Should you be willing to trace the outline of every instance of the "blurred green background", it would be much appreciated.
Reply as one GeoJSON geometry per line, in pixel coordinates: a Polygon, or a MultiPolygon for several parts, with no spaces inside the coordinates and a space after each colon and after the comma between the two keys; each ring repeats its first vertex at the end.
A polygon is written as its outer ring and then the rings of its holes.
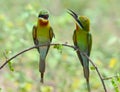
{"type": "MultiPolygon", "coordinates": [[[[5,57],[9,58],[17,53],[22,50],[29,47],[33,46],[32,34],[32,28],[36,23],[38,14],[41,9],[45,9],[49,10],[50,14],[50,22],[52,27],[53,27],[56,38],[53,41],[53,43],[66,43],[73,45],[72,38],[73,32],[75,28],[75,22],[73,18],[67,13],[67,9],[71,9],[77,13],[77,14],[82,15],[89,17],[91,24],[90,28],[93,38],[93,45],[91,54],[91,58],[97,66],[103,76],[103,77],[107,77],[115,75],[120,72],[120,61],[119,63],[120,57],[120,9],[119,0],[61,0],[0,0],[0,7],[1,5],[0,12],[0,66],[6,59],[5,57]]],[[[36,50],[32,50],[12,60],[12,66],[15,71],[11,72],[7,64],[0,72],[0,92],[87,92],[86,87],[86,82],[84,78],[82,68],[80,63],[74,50],[67,47],[63,47],[62,53],[52,47],[51,48],[48,55],[46,61],[46,69],[44,81],[45,81],[44,85],[40,85],[40,76],[38,67],[39,55],[36,50]]],[[[90,79],[91,88],[92,92],[104,92],[103,87],[99,78],[95,70],[91,70],[90,79]]],[[[119,92],[116,90],[120,89],[120,82],[115,79],[110,80],[104,80],[107,87],[108,92],[119,92]]],[[[90,67],[92,66],[90,63],[90,67]]]]}

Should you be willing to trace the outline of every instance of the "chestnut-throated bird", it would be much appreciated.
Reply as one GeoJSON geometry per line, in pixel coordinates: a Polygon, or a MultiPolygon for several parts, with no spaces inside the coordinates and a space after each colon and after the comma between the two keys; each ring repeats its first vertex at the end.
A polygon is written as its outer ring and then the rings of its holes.
{"type": "Polygon", "coordinates": [[[36,45],[46,45],[48,46],[37,47],[37,49],[40,55],[39,67],[39,71],[41,74],[41,82],[43,83],[44,74],[45,70],[45,60],[48,53],[48,52],[50,45],[51,42],[53,37],[54,37],[54,34],[51,26],[50,25],[48,18],[49,18],[49,14],[47,10],[41,10],[38,16],[38,18],[37,25],[35,26],[33,26],[32,34],[35,46],[36,45]]]}
{"type": "Polygon", "coordinates": [[[90,23],[89,19],[85,16],[78,16],[76,13],[69,9],[69,12],[68,13],[75,19],[76,23],[76,29],[74,30],[73,39],[74,44],[79,50],[76,51],[79,59],[80,60],[83,67],[84,75],[85,79],[86,78],[88,90],[90,92],[89,77],[89,62],[88,58],[84,55],[81,53],[85,53],[89,58],[90,54],[92,45],[92,37],[90,33],[89,34],[90,28],[90,23]]]}

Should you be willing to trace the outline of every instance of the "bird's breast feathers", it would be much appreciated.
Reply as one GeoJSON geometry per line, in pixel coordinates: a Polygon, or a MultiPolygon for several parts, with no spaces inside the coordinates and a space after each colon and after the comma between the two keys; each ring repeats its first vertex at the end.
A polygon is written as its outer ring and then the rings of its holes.
{"type": "Polygon", "coordinates": [[[79,48],[86,49],[87,47],[87,43],[88,45],[87,41],[88,43],[87,34],[85,31],[76,31],[77,46],[78,44],[79,48]]]}

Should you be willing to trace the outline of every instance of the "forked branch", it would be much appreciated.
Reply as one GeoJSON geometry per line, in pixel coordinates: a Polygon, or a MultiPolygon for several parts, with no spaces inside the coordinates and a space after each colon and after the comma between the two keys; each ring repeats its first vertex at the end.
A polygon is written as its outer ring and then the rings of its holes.
{"type": "MultiPolygon", "coordinates": [[[[19,52],[10,58],[5,61],[0,67],[0,70],[9,62],[13,59],[22,54],[26,52],[36,48],[39,47],[48,46],[49,44],[45,44],[47,45],[38,45],[30,47],[24,50],[19,52]]],[[[102,76],[99,71],[97,67],[93,62],[87,55],[86,53],[81,52],[85,57],[86,55],[86,57],[94,67],[96,71],[97,72],[99,77],[101,81],[105,92],[107,92],[106,85],[105,87],[104,78],[103,80],[102,76]]],[[[79,51],[81,50],[76,47],[71,45],[66,44],[62,44],[57,43],[53,44],[50,44],[51,47],[52,46],[58,45],[59,46],[60,45],[72,48],[75,50],[79,50],[79,51]]]]}

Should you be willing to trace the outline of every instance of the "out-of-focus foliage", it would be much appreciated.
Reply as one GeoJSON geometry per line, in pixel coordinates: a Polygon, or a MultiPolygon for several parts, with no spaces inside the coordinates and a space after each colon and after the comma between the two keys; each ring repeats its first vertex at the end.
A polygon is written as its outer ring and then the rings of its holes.
{"type": "Polygon", "coordinates": [[[111,82],[114,88],[115,92],[119,92],[119,88],[116,82],[118,82],[114,79],[112,79],[111,82]]]}
{"type": "MultiPolygon", "coordinates": [[[[14,55],[18,52],[33,45],[32,34],[32,27],[36,24],[37,18],[38,12],[39,14],[40,9],[48,9],[50,12],[50,23],[54,30],[55,36],[53,43],[57,42],[58,43],[64,43],[73,44],[72,39],[73,32],[75,28],[75,22],[73,18],[67,13],[67,9],[71,9],[77,13],[77,14],[86,16],[90,18],[91,25],[90,27],[93,38],[93,45],[92,49],[91,58],[97,66],[101,73],[104,77],[108,77],[120,73],[120,61],[119,63],[120,57],[120,11],[119,0],[79,0],[0,0],[0,46],[0,66],[6,59],[6,57],[9,58],[14,55]],[[12,53],[8,53],[5,58],[3,53],[7,51],[12,53]]],[[[86,83],[83,74],[82,68],[80,63],[74,50],[66,47],[62,47],[62,53],[59,53],[59,51],[52,47],[51,48],[46,60],[45,85],[40,85],[40,76],[38,66],[39,59],[39,55],[36,50],[32,50],[26,53],[11,61],[12,63],[12,68],[14,68],[14,72],[10,72],[9,66],[4,67],[0,72],[0,92],[81,92],[86,92],[86,83]]],[[[91,69],[90,80],[91,88],[92,92],[103,92],[103,88],[100,80],[97,74],[94,69],[91,69]]],[[[120,90],[120,83],[115,80],[106,80],[105,83],[109,92],[117,92],[115,88],[116,87],[120,90]]]]}

